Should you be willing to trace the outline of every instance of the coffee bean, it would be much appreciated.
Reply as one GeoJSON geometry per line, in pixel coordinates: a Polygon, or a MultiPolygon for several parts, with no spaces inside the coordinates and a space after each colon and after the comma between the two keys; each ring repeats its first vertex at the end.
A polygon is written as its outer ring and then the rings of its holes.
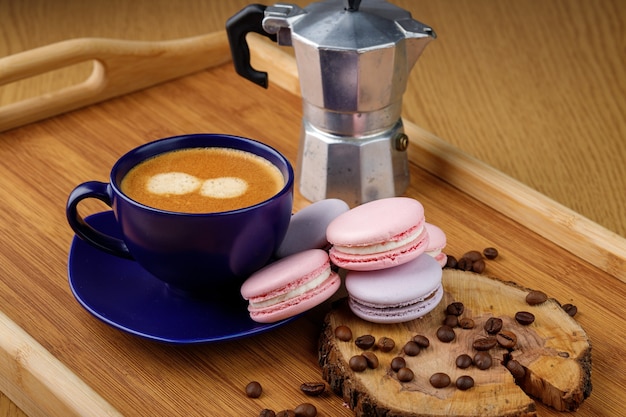
{"type": "Polygon", "coordinates": [[[276,417],[276,413],[273,410],[269,409],[262,409],[259,415],[259,417],[276,417]]]}
{"type": "Polygon", "coordinates": [[[393,358],[390,365],[392,369],[396,372],[400,369],[404,367],[406,367],[406,362],[404,358],[402,357],[396,357],[394,358],[393,358]]]}
{"type": "Polygon", "coordinates": [[[473,362],[474,364],[478,369],[485,370],[491,367],[493,362],[491,356],[488,352],[484,351],[479,351],[474,355],[473,362]]]}
{"type": "Polygon", "coordinates": [[[364,350],[370,349],[375,344],[375,340],[374,336],[370,335],[363,335],[356,338],[355,342],[356,346],[364,350]]]}
{"type": "Polygon", "coordinates": [[[344,325],[341,325],[335,328],[335,337],[340,340],[346,342],[352,340],[352,332],[350,328],[344,325]]]}
{"type": "Polygon", "coordinates": [[[248,383],[245,389],[246,395],[250,398],[257,398],[261,396],[262,392],[262,387],[260,383],[256,381],[250,381],[252,382],[248,383]]]}
{"type": "Polygon", "coordinates": [[[486,351],[491,349],[495,347],[497,344],[496,338],[492,336],[487,336],[489,337],[482,337],[475,340],[474,341],[472,345],[473,348],[478,351],[486,351]]]}
{"type": "Polygon", "coordinates": [[[464,391],[469,389],[473,387],[474,385],[474,380],[471,376],[465,375],[458,377],[455,383],[456,387],[460,390],[464,391]]]}
{"type": "Polygon", "coordinates": [[[362,356],[364,356],[367,362],[367,366],[371,369],[376,369],[379,365],[379,360],[377,356],[373,352],[369,351],[362,352],[362,356]]]}
{"type": "Polygon", "coordinates": [[[411,340],[405,344],[403,348],[403,352],[408,356],[415,356],[419,354],[420,352],[420,348],[418,344],[414,341],[411,340]]]}
{"type": "Polygon", "coordinates": [[[574,317],[577,313],[577,307],[574,305],[569,303],[563,305],[562,308],[569,316],[574,317]]]}
{"type": "Polygon", "coordinates": [[[492,260],[498,257],[499,253],[497,249],[492,247],[488,247],[484,249],[483,250],[483,254],[487,259],[492,260]]]}
{"type": "Polygon", "coordinates": [[[397,372],[397,375],[398,379],[402,382],[409,382],[413,380],[414,379],[414,375],[413,371],[409,368],[405,367],[401,367],[397,372]]]}
{"type": "Polygon", "coordinates": [[[479,259],[479,260],[473,262],[472,265],[471,270],[476,273],[481,274],[483,273],[486,267],[486,265],[483,259],[479,259]]]}
{"type": "Polygon", "coordinates": [[[349,365],[352,370],[356,372],[362,372],[366,370],[368,366],[366,358],[362,355],[356,355],[351,357],[349,361],[349,365]]]}
{"type": "Polygon", "coordinates": [[[303,393],[309,396],[318,396],[324,393],[327,385],[323,382],[306,382],[300,385],[300,389],[303,393]]]}
{"type": "Polygon", "coordinates": [[[475,325],[474,321],[470,318],[464,317],[459,320],[459,326],[463,329],[470,329],[474,328],[475,325]]]}
{"type": "Polygon", "coordinates": [[[465,369],[472,365],[473,361],[471,357],[469,355],[465,354],[460,354],[456,359],[456,365],[458,368],[465,369]]]}
{"type": "Polygon", "coordinates": [[[535,316],[531,313],[526,311],[520,311],[515,314],[515,319],[519,324],[524,325],[528,325],[532,324],[535,320],[535,316]]]}
{"type": "Polygon", "coordinates": [[[439,372],[432,375],[429,379],[429,381],[433,387],[438,388],[444,388],[450,385],[451,381],[450,377],[447,374],[439,372]]]}
{"type": "Polygon", "coordinates": [[[426,336],[422,335],[415,335],[412,340],[418,344],[421,348],[425,348],[429,347],[430,343],[428,338],[426,336]]]}
{"type": "Polygon", "coordinates": [[[534,305],[538,305],[543,303],[547,300],[547,296],[544,292],[536,290],[531,290],[526,296],[525,300],[527,304],[534,306],[534,305]]]}
{"type": "Polygon", "coordinates": [[[488,318],[484,325],[484,329],[487,333],[492,334],[494,334],[499,333],[503,326],[503,320],[499,318],[495,317],[491,317],[489,318],[488,318]]]}
{"type": "Polygon", "coordinates": [[[516,345],[517,341],[517,337],[515,333],[511,332],[512,331],[503,330],[496,335],[496,339],[498,344],[504,348],[508,349],[512,349],[516,345]]]}
{"type": "Polygon", "coordinates": [[[464,311],[464,307],[463,303],[459,302],[451,302],[446,308],[446,313],[450,315],[460,316],[464,311]]]}
{"type": "Polygon", "coordinates": [[[462,258],[458,259],[457,265],[457,269],[465,271],[471,271],[474,262],[467,258],[462,258]]]}
{"type": "Polygon", "coordinates": [[[448,314],[443,321],[443,324],[450,327],[457,327],[459,323],[459,321],[458,316],[454,315],[448,314]]]}
{"type": "Polygon", "coordinates": [[[309,403],[303,403],[299,405],[294,409],[294,410],[296,417],[316,417],[317,415],[317,410],[315,406],[313,404],[309,403]]]}
{"type": "Polygon", "coordinates": [[[438,338],[441,342],[448,343],[454,340],[456,336],[455,332],[454,332],[453,328],[444,325],[444,326],[439,327],[436,333],[436,334],[438,338]]]}
{"type": "Polygon", "coordinates": [[[474,262],[480,259],[482,259],[482,255],[479,251],[473,250],[465,253],[462,257],[463,258],[469,259],[470,261],[474,262]]]}
{"type": "Polygon", "coordinates": [[[394,340],[388,337],[380,337],[377,343],[377,347],[380,351],[385,352],[390,352],[395,347],[395,343],[394,340]]]}
{"type": "Polygon", "coordinates": [[[516,380],[519,379],[524,378],[526,372],[524,367],[516,360],[510,360],[506,363],[506,367],[511,373],[516,380]]]}
{"type": "Polygon", "coordinates": [[[293,410],[288,409],[286,410],[282,410],[277,413],[276,412],[276,417],[297,417],[295,411],[293,410]]]}
{"type": "Polygon", "coordinates": [[[448,268],[453,268],[453,269],[457,268],[457,260],[454,256],[450,255],[447,255],[447,259],[445,267],[448,268]]]}

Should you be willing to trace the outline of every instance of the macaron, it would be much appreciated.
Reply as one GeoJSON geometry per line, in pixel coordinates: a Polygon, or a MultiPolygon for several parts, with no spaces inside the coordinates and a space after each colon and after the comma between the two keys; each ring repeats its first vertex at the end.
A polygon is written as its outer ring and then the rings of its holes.
{"type": "Polygon", "coordinates": [[[425,225],[427,232],[429,236],[429,241],[425,253],[431,256],[443,267],[447,264],[447,255],[443,251],[447,243],[446,236],[442,229],[435,225],[427,222],[425,225]]]}
{"type": "Polygon", "coordinates": [[[348,271],[346,276],[345,283],[349,298],[349,307],[355,315],[367,321],[378,323],[399,323],[409,321],[423,316],[433,310],[441,301],[443,296],[442,277],[442,267],[429,255],[423,254],[417,258],[407,263],[389,269],[370,271],[348,271]]]}
{"type": "Polygon", "coordinates": [[[326,229],[330,222],[340,215],[349,210],[348,204],[342,200],[332,198],[318,201],[304,208],[297,212],[292,216],[284,239],[274,254],[276,258],[282,258],[309,249],[326,249],[329,245],[326,236],[326,229]]]}
{"type": "Polygon", "coordinates": [[[424,252],[428,243],[428,235],[424,226],[424,209],[421,203],[415,199],[403,197],[393,197],[372,201],[358,206],[335,218],[328,226],[326,232],[327,240],[333,245],[329,252],[331,261],[338,266],[346,269],[359,271],[376,270],[397,266],[415,259],[424,252]]]}
{"type": "Polygon", "coordinates": [[[240,291],[243,298],[249,301],[248,311],[252,320],[262,323],[270,323],[282,320],[304,312],[320,304],[332,296],[340,288],[340,279],[337,273],[332,271],[328,254],[322,249],[310,249],[278,260],[255,272],[242,285],[240,291]]]}

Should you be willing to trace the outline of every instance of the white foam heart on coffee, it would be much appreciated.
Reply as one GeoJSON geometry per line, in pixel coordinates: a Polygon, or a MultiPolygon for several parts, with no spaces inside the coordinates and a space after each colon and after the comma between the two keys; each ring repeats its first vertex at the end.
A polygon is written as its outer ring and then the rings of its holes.
{"type": "Polygon", "coordinates": [[[180,172],[169,172],[165,173],[160,173],[150,177],[147,183],[147,189],[152,193],[162,195],[167,194],[184,195],[196,191],[201,187],[202,181],[194,176],[180,172]]]}
{"type": "Polygon", "coordinates": [[[244,194],[248,187],[248,183],[243,179],[236,177],[220,177],[209,179],[204,181],[200,190],[201,194],[206,197],[219,198],[232,198],[240,196],[244,194]]]}

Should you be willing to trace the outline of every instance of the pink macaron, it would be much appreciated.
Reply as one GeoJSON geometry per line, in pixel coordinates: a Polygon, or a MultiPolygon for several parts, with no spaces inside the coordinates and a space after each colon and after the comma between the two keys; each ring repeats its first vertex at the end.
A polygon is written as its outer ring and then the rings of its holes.
{"type": "Polygon", "coordinates": [[[433,310],[441,301],[443,296],[442,277],[442,267],[430,256],[423,254],[417,258],[407,263],[389,269],[370,271],[348,271],[345,280],[346,289],[349,295],[349,306],[355,315],[367,321],[378,323],[397,323],[409,321],[423,316],[433,310]]]}
{"type": "Polygon", "coordinates": [[[428,241],[428,235],[424,226],[424,209],[421,203],[415,199],[403,197],[394,197],[377,200],[360,205],[335,218],[328,226],[326,232],[327,240],[333,245],[329,253],[332,262],[340,267],[351,270],[363,271],[383,269],[400,265],[416,258],[425,251],[428,241]]]}
{"type": "Polygon", "coordinates": [[[425,253],[431,256],[443,267],[447,264],[447,255],[443,251],[447,243],[446,236],[442,229],[437,226],[430,223],[426,223],[425,225],[427,232],[429,236],[429,242],[427,247],[425,253]]]}
{"type": "Polygon", "coordinates": [[[250,276],[243,284],[241,288],[241,294],[249,303],[248,310],[253,320],[262,323],[270,323],[282,320],[304,312],[320,304],[332,296],[340,288],[340,279],[337,273],[332,272],[328,255],[323,249],[310,249],[283,258],[259,270],[250,276]]]}

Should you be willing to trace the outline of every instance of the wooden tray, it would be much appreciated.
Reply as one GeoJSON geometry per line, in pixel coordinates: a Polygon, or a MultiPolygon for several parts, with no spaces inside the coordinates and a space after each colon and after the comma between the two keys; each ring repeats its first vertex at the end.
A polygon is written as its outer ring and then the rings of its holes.
{"type": "MultiPolygon", "coordinates": [[[[338,397],[330,394],[312,400],[298,391],[301,382],[321,380],[316,344],[324,306],[275,331],[246,339],[205,345],[175,346],[158,344],[119,332],[89,315],[74,299],[67,283],[67,259],[72,233],[65,221],[64,206],[68,193],[77,183],[93,179],[105,181],[112,164],[121,154],[140,144],[160,137],[193,132],[226,132],[255,138],[277,147],[295,162],[298,143],[301,104],[293,59],[276,48],[262,43],[252,47],[257,53],[255,65],[270,72],[270,90],[264,90],[238,77],[230,65],[224,65],[0,134],[0,174],[3,198],[0,202],[1,243],[0,260],[0,389],[29,415],[77,416],[82,415],[257,415],[261,408],[289,409],[306,400],[314,403],[323,416],[351,416],[338,397]],[[246,398],[243,389],[249,380],[259,380],[265,387],[264,395],[256,400],[246,398]]],[[[423,202],[428,220],[441,226],[448,234],[447,253],[459,255],[468,250],[496,246],[502,257],[488,264],[487,273],[528,287],[541,289],[562,302],[575,303],[579,309],[577,317],[593,342],[593,393],[576,414],[581,416],[620,415],[626,382],[622,357],[626,357],[625,328],[626,271],[625,240],[452,148],[443,141],[407,122],[405,127],[410,137],[411,185],[406,194],[423,202]]],[[[117,94],[82,100],[75,108],[135,90],[127,80],[117,94]]],[[[220,35],[217,44],[221,56],[203,66],[219,63],[227,49],[220,35]]],[[[200,69],[173,70],[165,79],[200,69]]],[[[85,212],[103,210],[98,204],[84,206],[85,212]]],[[[556,411],[540,407],[541,415],[561,415],[556,411]]],[[[14,116],[0,113],[0,122],[11,122],[14,116]]],[[[296,210],[309,203],[297,195],[296,210]]],[[[31,121],[59,113],[36,114],[31,121]]]]}

